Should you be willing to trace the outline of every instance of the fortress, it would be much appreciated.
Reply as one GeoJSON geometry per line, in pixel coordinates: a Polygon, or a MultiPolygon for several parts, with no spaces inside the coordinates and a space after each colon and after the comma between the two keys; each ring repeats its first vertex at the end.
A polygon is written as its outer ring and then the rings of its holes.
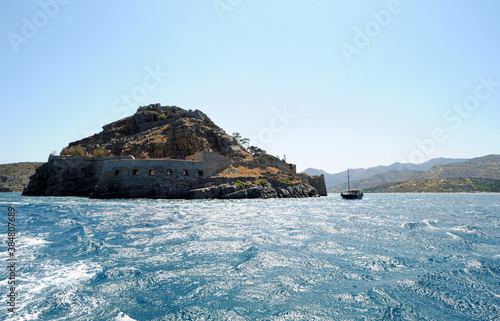
{"type": "Polygon", "coordinates": [[[257,180],[255,176],[249,177],[242,176],[232,177],[218,176],[222,171],[230,167],[252,169],[269,169],[269,161],[280,172],[290,175],[295,174],[295,165],[287,163],[265,154],[264,160],[265,164],[251,164],[244,162],[234,162],[230,159],[216,152],[198,152],[184,160],[172,159],[136,159],[132,156],[113,156],[94,158],[71,156],[50,156],[48,161],[44,166],[40,167],[23,194],[30,196],[85,196],[93,198],[204,198],[249,198],[326,196],[326,190],[323,176],[307,177],[307,183],[302,182],[288,184],[269,178],[269,186],[250,185],[257,180]],[[236,180],[250,187],[247,189],[238,188],[235,184],[236,180]]]}
{"type": "Polygon", "coordinates": [[[185,160],[169,159],[135,159],[130,156],[124,159],[111,159],[104,162],[98,182],[94,191],[90,196],[95,197],[107,198],[112,197],[151,197],[176,198],[188,191],[198,186],[205,179],[221,171],[230,165],[231,161],[220,154],[216,152],[198,152],[192,156],[188,156],[185,160]]]}
{"type": "Polygon", "coordinates": [[[93,158],[73,156],[50,156],[44,172],[38,173],[41,178],[47,178],[46,183],[38,187],[31,183],[24,192],[28,195],[67,196],[116,197],[138,197],[155,196],[167,198],[174,197],[180,192],[193,188],[204,179],[219,172],[231,164],[230,160],[215,152],[198,152],[184,160],[172,159],[136,159],[132,156],[113,156],[93,158]]]}
{"type": "Polygon", "coordinates": [[[22,195],[35,196],[84,196],[94,198],[244,198],[299,197],[326,195],[326,189],[323,176],[313,177],[296,174],[296,167],[276,157],[262,153],[252,155],[231,136],[214,124],[206,115],[199,111],[184,110],[178,107],[167,106],[163,107],[158,104],[139,108],[134,115],[104,126],[102,132],[72,143],[64,149],[61,156],[50,155],[47,163],[39,167],[24,190],[22,195]]]}

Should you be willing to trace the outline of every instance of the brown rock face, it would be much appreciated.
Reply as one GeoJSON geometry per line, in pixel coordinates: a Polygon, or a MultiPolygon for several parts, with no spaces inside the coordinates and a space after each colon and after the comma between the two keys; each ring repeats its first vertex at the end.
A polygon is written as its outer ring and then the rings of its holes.
{"type": "Polygon", "coordinates": [[[99,150],[104,150],[114,156],[132,155],[136,158],[182,158],[193,154],[198,151],[211,151],[218,152],[225,156],[242,156],[244,152],[234,138],[226,133],[216,125],[212,121],[207,115],[198,110],[186,110],[173,106],[162,106],[157,104],[144,107],[140,107],[134,115],[107,125],[103,127],[103,131],[90,137],[71,143],[62,151],[63,155],[69,153],[71,148],[82,147],[85,154],[89,156],[99,150]]]}

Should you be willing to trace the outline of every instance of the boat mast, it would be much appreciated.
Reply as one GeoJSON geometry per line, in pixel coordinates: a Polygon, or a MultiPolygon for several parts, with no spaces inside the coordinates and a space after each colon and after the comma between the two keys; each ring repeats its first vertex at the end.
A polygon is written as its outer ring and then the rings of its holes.
{"type": "Polygon", "coordinates": [[[350,191],[350,185],[349,172],[349,168],[347,171],[348,185],[348,191],[350,191]]]}

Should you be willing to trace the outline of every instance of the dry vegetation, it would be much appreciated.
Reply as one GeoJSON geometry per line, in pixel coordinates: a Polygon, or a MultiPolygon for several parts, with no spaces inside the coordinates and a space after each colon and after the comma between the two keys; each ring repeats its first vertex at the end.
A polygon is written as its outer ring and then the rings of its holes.
{"type": "Polygon", "coordinates": [[[281,171],[277,168],[270,166],[261,165],[261,166],[253,164],[244,165],[240,163],[241,164],[234,164],[230,166],[216,176],[216,177],[237,178],[254,178],[257,182],[260,178],[261,180],[270,179],[276,180],[285,183],[296,183],[301,181],[304,179],[301,176],[287,172],[281,171]]]}

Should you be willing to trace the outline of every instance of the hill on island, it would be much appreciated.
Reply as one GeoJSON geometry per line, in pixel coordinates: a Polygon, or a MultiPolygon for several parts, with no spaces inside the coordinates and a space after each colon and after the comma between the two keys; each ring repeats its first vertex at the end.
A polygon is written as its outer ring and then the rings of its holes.
{"type": "Polygon", "coordinates": [[[218,152],[224,156],[239,156],[250,155],[238,143],[235,138],[227,134],[205,114],[198,110],[187,110],[174,106],[160,106],[160,103],[139,108],[135,114],[104,126],[102,132],[72,143],[62,150],[61,155],[75,155],[83,157],[102,156],[108,156],[112,155],[119,156],[130,155],[137,159],[158,158],[169,158],[180,159],[193,154],[197,151],[205,151],[218,152]]]}
{"type": "Polygon", "coordinates": [[[247,149],[241,145],[238,136],[229,135],[200,110],[187,110],[174,106],[163,106],[155,104],[139,108],[135,114],[104,126],[103,131],[94,135],[71,143],[61,151],[61,155],[51,155],[47,163],[39,167],[24,190],[22,195],[41,196],[89,196],[95,198],[257,198],[288,197],[306,197],[327,195],[323,176],[315,177],[296,173],[296,166],[270,155],[258,147],[252,146],[247,149]]]}
{"type": "Polygon", "coordinates": [[[20,192],[26,187],[29,182],[29,178],[35,173],[36,169],[44,163],[38,162],[19,162],[21,163],[0,164],[0,192],[20,192]]]}

